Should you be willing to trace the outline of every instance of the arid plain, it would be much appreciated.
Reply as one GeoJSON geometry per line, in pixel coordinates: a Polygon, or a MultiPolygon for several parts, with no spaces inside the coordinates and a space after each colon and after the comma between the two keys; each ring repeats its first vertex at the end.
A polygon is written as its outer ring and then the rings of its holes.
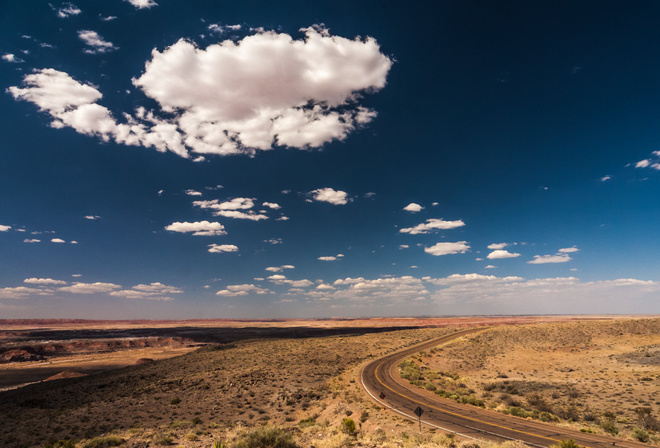
{"type": "Polygon", "coordinates": [[[575,429],[615,437],[613,441],[633,440],[655,445],[660,394],[660,318],[559,316],[555,317],[530,317],[241,321],[0,321],[0,404],[0,447],[73,446],[83,447],[120,446],[132,447],[163,446],[210,447],[217,441],[231,446],[248,446],[256,431],[268,430],[297,446],[333,447],[348,446],[450,446],[465,443],[426,427],[419,436],[416,424],[376,404],[360,387],[359,370],[369,361],[402,348],[466,328],[482,327],[488,330],[420,353],[401,363],[402,380],[442,398],[575,429]]]}

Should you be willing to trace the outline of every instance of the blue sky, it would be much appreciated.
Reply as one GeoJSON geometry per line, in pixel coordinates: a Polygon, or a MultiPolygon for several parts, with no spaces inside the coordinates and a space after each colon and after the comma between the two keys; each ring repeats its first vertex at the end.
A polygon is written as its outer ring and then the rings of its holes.
{"type": "Polygon", "coordinates": [[[0,186],[0,318],[257,318],[569,313],[659,313],[660,89],[660,5],[650,2],[358,2],[255,2],[133,0],[24,3],[10,0],[0,4],[1,155],[0,186]]]}

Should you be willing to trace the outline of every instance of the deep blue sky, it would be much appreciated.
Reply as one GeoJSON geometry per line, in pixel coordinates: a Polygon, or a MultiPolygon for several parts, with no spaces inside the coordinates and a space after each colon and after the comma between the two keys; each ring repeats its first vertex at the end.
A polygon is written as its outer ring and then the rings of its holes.
{"type": "Polygon", "coordinates": [[[293,317],[548,313],[660,313],[659,236],[660,136],[660,4],[653,2],[526,2],[327,2],[123,1],[25,2],[9,0],[0,5],[0,139],[0,318],[65,317],[104,318],[293,317]]]}

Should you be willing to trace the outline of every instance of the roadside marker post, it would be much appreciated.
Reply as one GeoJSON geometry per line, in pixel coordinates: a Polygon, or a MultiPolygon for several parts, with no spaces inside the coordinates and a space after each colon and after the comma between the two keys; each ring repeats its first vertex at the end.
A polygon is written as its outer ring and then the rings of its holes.
{"type": "Polygon", "coordinates": [[[419,428],[420,436],[422,432],[421,421],[421,417],[424,412],[421,408],[422,407],[416,406],[418,407],[414,410],[414,414],[418,416],[419,424],[419,428]]]}

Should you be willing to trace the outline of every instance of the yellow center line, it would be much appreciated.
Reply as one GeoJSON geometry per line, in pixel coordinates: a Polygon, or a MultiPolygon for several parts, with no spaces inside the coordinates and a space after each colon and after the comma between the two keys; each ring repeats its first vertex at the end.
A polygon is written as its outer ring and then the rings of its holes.
{"type": "Polygon", "coordinates": [[[556,439],[508,427],[492,423],[487,422],[477,419],[456,413],[439,408],[420,401],[396,391],[384,383],[380,378],[378,374],[379,369],[383,365],[385,361],[383,361],[375,368],[375,377],[380,384],[394,393],[411,401],[439,411],[443,413],[448,414],[490,426],[515,432],[556,442],[561,442],[561,440],[556,439]]]}

